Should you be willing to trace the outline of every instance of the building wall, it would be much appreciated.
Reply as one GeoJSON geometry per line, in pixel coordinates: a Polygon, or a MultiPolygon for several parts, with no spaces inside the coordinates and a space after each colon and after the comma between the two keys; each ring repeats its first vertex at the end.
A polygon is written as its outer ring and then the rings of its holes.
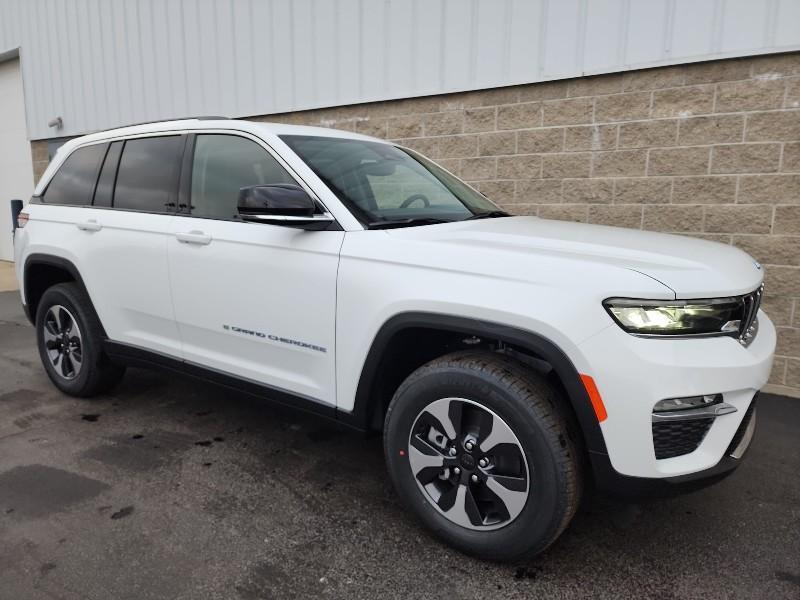
{"type": "MultiPolygon", "coordinates": [[[[397,141],[426,154],[465,179],[512,213],[684,234],[736,245],[766,265],[766,311],[779,329],[778,350],[770,389],[800,396],[800,272],[800,53],[702,63],[463,93],[291,113],[254,118],[347,129],[397,141]]],[[[42,142],[32,144],[37,174],[46,166],[46,148],[42,142]]]]}
{"type": "Polygon", "coordinates": [[[14,256],[11,232],[12,228],[10,205],[12,199],[27,199],[33,191],[33,181],[30,156],[27,152],[28,142],[25,131],[23,89],[18,59],[0,62],[0,158],[0,223],[0,260],[11,261],[14,256]]]}
{"type": "Polygon", "coordinates": [[[22,63],[29,139],[71,136],[133,123],[193,115],[244,116],[489,88],[729,57],[800,50],[800,2],[794,0],[183,0],[0,0],[0,54],[19,47],[22,63]],[[63,120],[60,129],[48,125],[58,116],[63,120]]]}

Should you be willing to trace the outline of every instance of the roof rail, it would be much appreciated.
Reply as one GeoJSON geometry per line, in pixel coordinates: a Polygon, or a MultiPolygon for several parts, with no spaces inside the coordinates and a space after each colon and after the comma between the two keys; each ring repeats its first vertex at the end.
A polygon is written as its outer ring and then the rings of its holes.
{"type": "Polygon", "coordinates": [[[226,116],[204,115],[202,116],[196,116],[168,119],[164,119],[142,122],[127,124],[116,127],[114,129],[152,124],[163,123],[172,121],[195,120],[203,121],[206,120],[228,120],[231,118],[226,116]]]}

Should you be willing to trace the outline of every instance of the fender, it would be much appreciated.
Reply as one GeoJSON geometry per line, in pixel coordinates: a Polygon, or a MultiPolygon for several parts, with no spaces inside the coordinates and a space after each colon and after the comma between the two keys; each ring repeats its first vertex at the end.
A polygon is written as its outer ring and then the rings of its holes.
{"type": "Polygon", "coordinates": [[[371,400],[371,395],[381,357],[395,334],[407,328],[427,328],[498,340],[531,353],[549,363],[560,379],[576,416],[588,451],[593,462],[608,455],[602,432],[579,374],[571,360],[555,343],[536,333],[497,323],[456,316],[418,312],[410,312],[396,315],[385,322],[375,337],[364,364],[357,388],[354,408],[351,413],[340,413],[339,420],[352,421],[367,430],[377,408],[371,400]]]}
{"type": "Polygon", "coordinates": [[[65,271],[80,285],[86,290],[87,289],[78,269],[70,260],[54,255],[39,253],[33,253],[28,256],[25,261],[23,271],[23,281],[22,283],[25,302],[23,306],[26,316],[31,323],[35,325],[35,310],[31,306],[30,299],[31,281],[30,283],[29,272],[30,268],[35,265],[46,265],[59,268],[65,271]]]}

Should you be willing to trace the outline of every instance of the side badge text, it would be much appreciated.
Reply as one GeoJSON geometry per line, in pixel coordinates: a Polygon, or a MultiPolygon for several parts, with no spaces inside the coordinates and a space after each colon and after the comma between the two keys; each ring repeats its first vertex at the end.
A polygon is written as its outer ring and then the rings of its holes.
{"type": "Polygon", "coordinates": [[[316,351],[326,353],[328,350],[324,347],[296,340],[262,332],[224,324],[222,329],[235,333],[268,340],[275,342],[291,345],[316,351]]]}

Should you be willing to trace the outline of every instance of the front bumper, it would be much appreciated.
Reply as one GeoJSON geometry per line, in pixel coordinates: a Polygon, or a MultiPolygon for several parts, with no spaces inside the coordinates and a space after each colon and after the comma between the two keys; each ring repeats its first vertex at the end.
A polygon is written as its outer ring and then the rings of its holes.
{"type": "Polygon", "coordinates": [[[608,455],[592,454],[592,461],[598,484],[607,489],[617,477],[639,480],[662,480],[667,486],[723,476],[732,470],[739,461],[728,453],[757,392],[768,381],[776,340],[775,329],[768,317],[760,311],[758,335],[747,348],[731,338],[664,339],[642,338],[629,335],[616,326],[610,327],[589,339],[580,346],[588,374],[593,376],[609,416],[600,424],[608,455]],[[735,412],[716,417],[694,451],[669,458],[657,459],[653,441],[652,409],[659,400],[722,393],[724,402],[736,408],[735,412]]]}
{"type": "Polygon", "coordinates": [[[598,489],[615,496],[626,498],[663,497],[690,492],[712,485],[728,476],[737,468],[744,457],[752,441],[756,425],[756,399],[754,398],[732,440],[719,462],[711,468],[680,476],[657,478],[647,478],[624,476],[613,469],[607,455],[596,453],[591,456],[595,483],[598,489]]]}

